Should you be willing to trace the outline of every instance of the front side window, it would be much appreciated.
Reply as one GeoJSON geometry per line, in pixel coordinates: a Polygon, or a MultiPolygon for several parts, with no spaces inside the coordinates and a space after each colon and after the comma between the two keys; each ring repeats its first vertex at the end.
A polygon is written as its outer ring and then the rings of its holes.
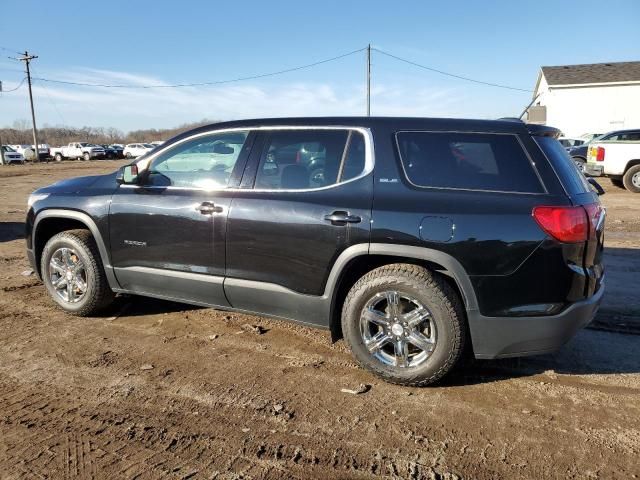
{"type": "Polygon", "coordinates": [[[163,153],[153,160],[149,168],[148,183],[154,186],[168,186],[192,188],[214,189],[227,187],[233,170],[239,157],[248,135],[249,131],[235,131],[201,136],[181,143],[163,153]]]}
{"type": "Polygon", "coordinates": [[[511,134],[497,134],[442,132],[398,132],[397,141],[402,164],[408,180],[416,186],[427,187],[529,193],[542,193],[544,190],[532,165],[516,136],[511,134]]]}
{"type": "Polygon", "coordinates": [[[269,132],[261,155],[255,182],[255,189],[284,190],[301,190],[326,187],[351,179],[361,174],[364,169],[364,141],[361,133],[347,130],[286,130],[269,132]]]}

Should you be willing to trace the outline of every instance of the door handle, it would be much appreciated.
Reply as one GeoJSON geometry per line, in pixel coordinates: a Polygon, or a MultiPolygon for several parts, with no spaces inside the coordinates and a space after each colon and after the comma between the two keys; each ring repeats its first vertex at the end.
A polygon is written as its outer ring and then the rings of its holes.
{"type": "Polygon", "coordinates": [[[216,206],[213,202],[203,202],[202,204],[195,208],[202,214],[207,215],[208,215],[216,213],[222,213],[224,209],[220,206],[216,206]]]}
{"type": "Polygon", "coordinates": [[[344,225],[348,223],[359,223],[362,221],[361,217],[356,215],[352,215],[347,212],[343,211],[334,211],[332,214],[325,215],[324,219],[330,222],[335,225],[344,225]]]}

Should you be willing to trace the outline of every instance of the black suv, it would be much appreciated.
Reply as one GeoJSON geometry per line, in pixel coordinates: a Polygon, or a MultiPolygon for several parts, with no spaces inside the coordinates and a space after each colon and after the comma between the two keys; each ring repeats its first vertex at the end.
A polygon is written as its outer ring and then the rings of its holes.
{"type": "Polygon", "coordinates": [[[117,293],[134,294],[283,318],[330,329],[334,339],[344,337],[360,364],[388,381],[409,385],[425,385],[437,381],[455,365],[466,347],[478,358],[512,357],[555,351],[594,316],[604,292],[602,257],[604,212],[594,192],[556,139],[559,130],[515,121],[351,117],[252,120],[213,124],[188,131],[113,174],[69,179],[34,192],[28,201],[27,244],[29,259],[54,301],[70,314],[92,315],[109,305],[117,293]]]}

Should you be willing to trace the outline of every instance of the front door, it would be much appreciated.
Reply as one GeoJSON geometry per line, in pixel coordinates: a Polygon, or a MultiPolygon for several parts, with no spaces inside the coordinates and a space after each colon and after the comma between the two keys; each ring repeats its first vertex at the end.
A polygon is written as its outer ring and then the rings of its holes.
{"type": "Polygon", "coordinates": [[[199,134],[171,144],[147,160],[140,160],[149,166],[142,171],[139,185],[121,185],[114,195],[110,210],[110,238],[113,264],[116,276],[122,288],[128,291],[166,298],[210,305],[228,306],[223,290],[225,267],[225,239],[228,214],[233,188],[237,186],[249,152],[251,137],[248,131],[225,131],[199,134]]]}
{"type": "Polygon", "coordinates": [[[373,178],[371,173],[373,162],[372,150],[367,130],[336,128],[315,129],[311,128],[264,130],[257,139],[242,181],[242,187],[232,199],[228,222],[227,245],[227,277],[225,291],[232,307],[301,320],[310,323],[327,323],[328,317],[310,311],[306,299],[323,296],[330,269],[339,254],[351,245],[369,243],[373,178]]]}

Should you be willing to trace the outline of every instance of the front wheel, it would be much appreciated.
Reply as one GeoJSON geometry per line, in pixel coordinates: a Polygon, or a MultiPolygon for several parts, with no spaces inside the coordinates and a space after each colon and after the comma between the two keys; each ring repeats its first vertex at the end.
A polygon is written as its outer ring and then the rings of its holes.
{"type": "Polygon", "coordinates": [[[360,364],[383,379],[392,383],[414,386],[424,386],[437,382],[451,370],[461,357],[465,342],[464,316],[460,300],[455,291],[442,279],[423,267],[409,264],[391,264],[373,270],[357,281],[348,294],[342,310],[342,330],[345,339],[360,364]]]}
{"type": "Polygon", "coordinates": [[[41,272],[43,281],[51,297],[65,311],[78,316],[91,316],[111,304],[115,296],[108,284],[97,246],[89,231],[85,230],[70,230],[54,235],[46,244],[43,251],[41,261],[41,272]]]}
{"type": "Polygon", "coordinates": [[[622,180],[625,188],[630,191],[634,193],[640,193],[640,165],[634,165],[627,170],[624,175],[622,180]]]}
{"type": "Polygon", "coordinates": [[[131,153],[129,152],[128,151],[125,155],[126,158],[129,159],[133,158],[131,153]]]}
{"type": "Polygon", "coordinates": [[[84,162],[85,161],[89,161],[91,158],[89,153],[87,152],[86,151],[83,155],[84,162]]]}

